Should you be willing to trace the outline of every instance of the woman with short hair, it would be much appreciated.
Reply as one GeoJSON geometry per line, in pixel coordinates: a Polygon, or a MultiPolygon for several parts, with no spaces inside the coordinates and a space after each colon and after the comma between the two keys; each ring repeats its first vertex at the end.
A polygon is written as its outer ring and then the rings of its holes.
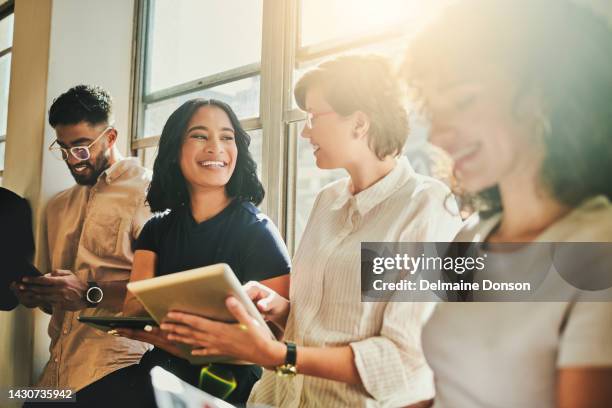
{"type": "Polygon", "coordinates": [[[296,85],[295,94],[299,107],[306,112],[307,117],[302,136],[311,143],[317,166],[322,169],[345,169],[349,176],[325,186],[317,197],[294,259],[289,300],[259,285],[250,286],[249,292],[266,318],[283,330],[285,343],[267,338],[232,297],[227,300],[228,307],[242,324],[241,328],[182,313],[170,313],[162,328],[171,332],[170,339],[192,345],[196,355],[228,355],[254,362],[279,372],[266,372],[248,401],[282,407],[297,406],[348,406],[353,407],[406,406],[431,397],[433,393],[431,373],[424,361],[419,340],[421,327],[430,311],[429,303],[361,302],[361,243],[368,241],[447,241],[453,238],[460,225],[460,217],[445,204],[450,193],[443,183],[415,173],[402,153],[409,131],[400,88],[386,59],[375,56],[345,56],[323,63],[305,75],[296,85]]]}

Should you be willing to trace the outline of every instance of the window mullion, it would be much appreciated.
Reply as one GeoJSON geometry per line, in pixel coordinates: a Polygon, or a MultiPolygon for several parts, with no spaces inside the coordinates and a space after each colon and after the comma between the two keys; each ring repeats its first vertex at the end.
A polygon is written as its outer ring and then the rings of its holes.
{"type": "Polygon", "coordinates": [[[286,136],[287,129],[283,120],[284,112],[288,110],[291,104],[291,95],[292,77],[295,53],[296,17],[296,0],[264,0],[262,40],[260,113],[262,122],[263,146],[263,159],[262,180],[266,189],[266,199],[262,207],[264,211],[277,225],[282,234],[286,237],[286,194],[288,155],[286,136]]]}

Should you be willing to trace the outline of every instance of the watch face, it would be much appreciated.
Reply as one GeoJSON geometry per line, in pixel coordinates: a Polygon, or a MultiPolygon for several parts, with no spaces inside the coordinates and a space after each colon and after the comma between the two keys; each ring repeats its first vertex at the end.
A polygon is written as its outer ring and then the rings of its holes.
{"type": "Polygon", "coordinates": [[[88,302],[93,303],[98,303],[102,300],[103,296],[103,293],[100,287],[92,287],[90,288],[89,288],[86,294],[86,298],[88,302]]]}

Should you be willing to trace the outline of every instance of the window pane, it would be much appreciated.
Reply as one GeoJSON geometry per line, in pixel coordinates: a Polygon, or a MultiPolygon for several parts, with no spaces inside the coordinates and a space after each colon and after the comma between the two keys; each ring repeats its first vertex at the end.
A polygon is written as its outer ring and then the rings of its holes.
{"type": "Polygon", "coordinates": [[[0,142],[0,170],[4,170],[4,166],[5,148],[5,142],[0,142]]]}
{"type": "Polygon", "coordinates": [[[212,88],[183,95],[173,98],[151,104],[145,105],[144,120],[144,137],[160,135],[164,125],[171,113],[187,100],[199,97],[217,99],[229,104],[240,119],[242,119],[259,116],[259,89],[260,77],[258,76],[233,82],[212,88]]]}
{"type": "MultiPolygon", "coordinates": [[[[331,182],[347,175],[344,170],[321,170],[316,165],[312,147],[308,140],[300,136],[298,136],[297,149],[296,190],[295,213],[295,248],[297,248],[316,197],[318,193],[323,187],[331,182]]],[[[305,122],[301,122],[298,127],[298,134],[300,135],[305,122]]]]}
{"type": "Polygon", "coordinates": [[[153,166],[155,159],[157,156],[158,146],[152,146],[154,147],[149,147],[138,150],[138,157],[140,158],[141,164],[149,170],[153,170],[153,166]]]}
{"type": "Polygon", "coordinates": [[[248,132],[251,137],[251,143],[249,147],[249,150],[253,158],[257,164],[257,174],[259,179],[261,180],[262,174],[263,159],[262,156],[263,149],[262,148],[263,145],[262,140],[262,129],[256,129],[248,132]]]}
{"type": "Polygon", "coordinates": [[[5,135],[7,126],[8,104],[8,99],[10,76],[11,53],[0,57],[0,136],[5,135]]]}
{"type": "Polygon", "coordinates": [[[401,24],[412,25],[423,18],[445,0],[381,0],[377,1],[367,0],[301,0],[301,46],[307,46],[329,41],[365,35],[374,31],[380,31],[401,24]]]}
{"type": "Polygon", "coordinates": [[[1,20],[0,21],[0,51],[4,50],[12,45],[14,16],[13,13],[7,17],[1,20]]]}
{"type": "Polygon", "coordinates": [[[261,55],[262,20],[262,0],[156,0],[151,3],[152,7],[148,41],[149,59],[151,66],[147,67],[148,86],[146,90],[146,94],[206,76],[260,61],[261,55]]]}

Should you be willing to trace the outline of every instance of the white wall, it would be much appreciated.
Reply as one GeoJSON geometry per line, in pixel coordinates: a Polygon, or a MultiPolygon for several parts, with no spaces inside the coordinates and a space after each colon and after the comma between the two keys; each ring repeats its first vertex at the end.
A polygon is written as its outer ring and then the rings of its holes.
{"type": "MultiPolygon", "coordinates": [[[[129,114],[131,81],[132,33],[134,17],[134,0],[54,0],[52,10],[47,91],[47,112],[55,98],[71,87],[80,84],[89,84],[98,85],[107,90],[113,97],[116,125],[119,135],[118,145],[123,154],[127,154],[129,139],[129,114]]],[[[53,158],[45,151],[43,155],[43,167],[41,189],[41,199],[45,202],[56,193],[75,184],[73,179],[64,163],[53,158]]],[[[36,321],[35,332],[33,377],[37,378],[48,358],[48,337],[46,333],[48,318],[40,314],[36,321]]],[[[50,144],[55,138],[55,131],[48,125],[45,127],[44,146],[50,144]]]]}
{"type": "MultiPolygon", "coordinates": [[[[98,85],[107,90],[113,96],[117,129],[119,133],[119,148],[125,155],[128,145],[130,90],[131,83],[132,33],[134,17],[134,0],[53,0],[47,93],[47,109],[51,106],[53,99],[71,87],[80,83],[98,85]]],[[[46,141],[51,141],[56,137],[52,128],[47,126],[46,141]]],[[[65,165],[61,162],[65,175],[69,175],[65,165]]],[[[72,178],[68,177],[69,184],[72,184],[72,178]]]]}

